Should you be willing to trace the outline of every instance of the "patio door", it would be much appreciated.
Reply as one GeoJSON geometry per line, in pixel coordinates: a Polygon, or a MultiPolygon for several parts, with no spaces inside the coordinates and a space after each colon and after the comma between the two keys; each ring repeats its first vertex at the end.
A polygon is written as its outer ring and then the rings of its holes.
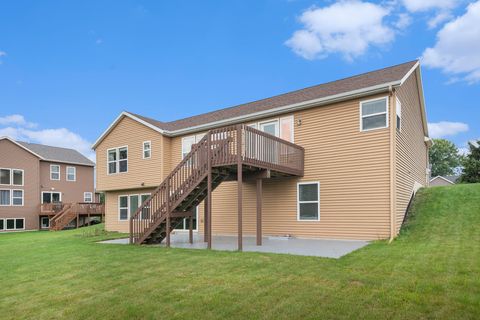
{"type": "MultiPolygon", "coordinates": [[[[190,226],[189,224],[190,220],[189,218],[184,218],[182,222],[179,226],[177,226],[175,230],[182,231],[188,231],[190,226]]],[[[197,225],[198,217],[198,207],[199,206],[195,207],[195,211],[193,219],[193,225],[192,227],[193,231],[198,231],[198,223],[197,225]]]]}
{"type": "Polygon", "coordinates": [[[61,193],[59,192],[42,192],[42,203],[60,203],[61,201],[61,193]]]}

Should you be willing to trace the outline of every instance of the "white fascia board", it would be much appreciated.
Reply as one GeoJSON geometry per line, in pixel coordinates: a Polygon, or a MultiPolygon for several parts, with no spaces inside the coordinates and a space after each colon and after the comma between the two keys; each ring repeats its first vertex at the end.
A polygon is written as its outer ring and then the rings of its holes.
{"type": "Polygon", "coordinates": [[[391,87],[401,86],[401,81],[394,81],[392,82],[352,91],[311,100],[289,105],[275,108],[246,115],[208,123],[183,129],[173,131],[165,132],[166,135],[171,136],[176,136],[208,129],[215,127],[237,123],[241,121],[250,121],[265,117],[277,115],[283,113],[295,111],[323,105],[359,97],[389,91],[391,87]]]}
{"type": "Polygon", "coordinates": [[[129,113],[130,112],[123,111],[110,125],[95,142],[92,146],[92,149],[95,150],[98,145],[113,129],[120,121],[123,117],[128,117],[152,129],[162,134],[163,134],[167,133],[165,131],[147,122],[129,113]]]}
{"type": "Polygon", "coordinates": [[[9,137],[5,136],[1,137],[0,136],[0,140],[7,140],[18,146],[23,149],[39,158],[42,160],[46,160],[44,158],[26,147],[17,142],[9,137]]]}

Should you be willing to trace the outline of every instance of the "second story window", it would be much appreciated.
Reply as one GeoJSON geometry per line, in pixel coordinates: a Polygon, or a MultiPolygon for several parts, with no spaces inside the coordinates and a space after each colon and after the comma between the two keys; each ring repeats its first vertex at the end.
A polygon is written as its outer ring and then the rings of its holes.
{"type": "Polygon", "coordinates": [[[60,180],[60,165],[50,165],[50,180],[60,180]]]}
{"type": "Polygon", "coordinates": [[[66,171],[67,181],[76,181],[76,167],[66,167],[66,171]]]}
{"type": "Polygon", "coordinates": [[[128,171],[128,148],[126,147],[119,147],[121,148],[109,149],[108,152],[108,174],[122,173],[128,171]]]}
{"type": "Polygon", "coordinates": [[[143,142],[143,159],[147,159],[151,158],[151,141],[147,141],[143,142]]]}
{"type": "Polygon", "coordinates": [[[23,186],[24,184],[24,171],[19,169],[12,169],[13,183],[13,185],[18,186],[23,186]]]}
{"type": "Polygon", "coordinates": [[[378,99],[365,101],[360,102],[361,124],[361,131],[365,131],[384,128],[388,128],[388,116],[387,97],[378,99]]]}
{"type": "Polygon", "coordinates": [[[397,97],[396,102],[396,127],[398,131],[401,131],[401,112],[402,108],[400,100],[397,97]]]}
{"type": "Polygon", "coordinates": [[[10,185],[11,183],[11,173],[10,169],[0,169],[0,184],[5,185],[10,185]]]}

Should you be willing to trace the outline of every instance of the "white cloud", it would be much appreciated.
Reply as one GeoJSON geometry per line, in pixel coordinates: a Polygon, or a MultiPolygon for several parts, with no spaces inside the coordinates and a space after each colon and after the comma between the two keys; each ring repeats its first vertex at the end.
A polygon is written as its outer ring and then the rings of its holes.
{"type": "Polygon", "coordinates": [[[348,1],[340,1],[328,6],[320,8],[316,7],[311,8],[302,13],[299,19],[303,25],[302,29],[295,32],[290,39],[285,42],[296,54],[306,59],[317,59],[324,58],[330,54],[335,53],[339,53],[343,55],[345,59],[350,60],[363,54],[372,46],[379,46],[387,44],[393,41],[395,37],[395,31],[384,22],[384,18],[389,15],[390,10],[377,4],[355,0],[348,1]]]}
{"type": "Polygon", "coordinates": [[[95,161],[95,154],[91,149],[91,143],[77,134],[65,128],[45,129],[41,129],[37,130],[30,126],[31,123],[27,122],[23,116],[19,115],[10,115],[12,116],[0,117],[0,125],[8,126],[0,129],[0,136],[7,136],[15,140],[18,140],[60,147],[73,148],[81,153],[93,161],[95,161]]]}
{"type": "Polygon", "coordinates": [[[405,13],[402,13],[398,15],[398,19],[395,23],[394,26],[398,29],[402,30],[408,27],[412,22],[412,18],[409,14],[405,13]]]}
{"type": "Polygon", "coordinates": [[[429,134],[431,138],[444,138],[444,137],[456,135],[460,133],[465,132],[469,130],[469,125],[464,123],[458,122],[454,122],[443,121],[435,123],[428,123],[429,134]]]}
{"type": "Polygon", "coordinates": [[[453,9],[459,5],[463,1],[459,0],[403,0],[402,2],[407,10],[413,13],[426,12],[434,12],[434,15],[428,20],[428,24],[429,28],[434,28],[453,17],[451,13],[453,9]]]}
{"type": "Polygon", "coordinates": [[[26,127],[31,128],[33,128],[37,126],[37,124],[31,122],[27,122],[23,116],[18,114],[12,114],[14,115],[9,115],[1,117],[0,118],[0,125],[14,125],[26,127]]]}
{"type": "Polygon", "coordinates": [[[0,51],[0,64],[4,63],[3,62],[1,58],[6,56],[8,54],[4,51],[0,51]]]}
{"type": "Polygon", "coordinates": [[[472,83],[480,80],[480,5],[480,1],[469,5],[465,14],[446,24],[437,34],[437,41],[434,46],[425,50],[422,57],[424,65],[429,67],[442,69],[446,73],[455,76],[461,76],[462,79],[472,83]]]}

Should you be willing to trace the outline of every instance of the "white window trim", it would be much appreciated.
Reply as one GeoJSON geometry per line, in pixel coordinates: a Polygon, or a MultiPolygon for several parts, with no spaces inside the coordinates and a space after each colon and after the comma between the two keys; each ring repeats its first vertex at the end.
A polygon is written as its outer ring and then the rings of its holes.
{"type": "Polygon", "coordinates": [[[396,99],[396,112],[395,123],[396,129],[400,132],[402,132],[402,122],[403,124],[402,116],[402,105],[397,96],[396,99]],[[401,118],[400,119],[400,125],[401,126],[397,127],[397,117],[401,118]]]}
{"type": "Polygon", "coordinates": [[[60,181],[61,179],[61,166],[58,164],[51,164],[50,167],[50,180],[53,181],[60,181]],[[52,167],[55,167],[58,166],[58,174],[59,178],[57,179],[53,179],[52,177],[52,173],[56,173],[57,172],[52,172],[52,167]]]}
{"type": "Polygon", "coordinates": [[[130,215],[129,211],[130,205],[130,195],[119,195],[118,198],[118,221],[129,221],[130,219],[130,215]],[[121,209],[122,209],[125,208],[127,209],[127,219],[121,219],[120,210],[121,209]],[[120,198],[122,197],[126,197],[127,199],[127,207],[121,207],[120,204],[120,198]]]}
{"type": "MultiPolygon", "coordinates": [[[[143,147],[143,153],[142,155],[143,159],[150,159],[152,156],[152,146],[151,141],[143,141],[142,145],[143,147]],[[149,151],[150,155],[147,157],[145,157],[145,152],[148,151],[149,151]],[[149,149],[146,149],[145,146],[146,143],[150,144],[149,145],[149,149]]],[[[127,160],[128,158],[128,153],[127,155],[127,160]]]]}
{"type": "Polygon", "coordinates": [[[87,203],[93,203],[93,193],[91,192],[84,192],[84,202],[87,203]],[[86,201],[86,195],[89,194],[90,196],[90,201],[86,201]]]}
{"type": "Polygon", "coordinates": [[[11,206],[20,207],[24,206],[24,190],[20,189],[12,189],[11,194],[11,206]],[[22,201],[21,205],[18,205],[14,204],[13,199],[18,199],[18,197],[14,197],[14,192],[16,191],[20,191],[22,194],[21,199],[22,201]]]}
{"type": "Polygon", "coordinates": [[[320,221],[320,182],[318,181],[311,181],[309,182],[298,182],[297,185],[297,221],[300,222],[316,222],[320,221]],[[300,186],[303,185],[309,185],[311,184],[317,184],[318,196],[318,201],[305,201],[301,201],[301,203],[316,203],[318,202],[318,215],[317,219],[300,219],[300,202],[299,198],[300,194],[300,186]]]}
{"type": "Polygon", "coordinates": [[[13,180],[12,173],[12,169],[10,168],[0,168],[0,170],[8,170],[10,173],[9,178],[10,176],[10,180],[8,184],[4,184],[0,183],[0,185],[4,186],[8,186],[12,185],[13,180]]]}
{"type": "Polygon", "coordinates": [[[67,166],[66,169],[66,181],[73,182],[77,181],[76,180],[76,167],[72,166],[67,166]],[[69,174],[68,171],[69,169],[73,169],[74,170],[73,173],[74,178],[75,179],[71,180],[68,178],[69,174]]]}
{"type": "MultiPolygon", "coordinates": [[[[192,229],[192,231],[197,232],[199,227],[199,223],[198,216],[199,218],[198,210],[198,206],[196,206],[195,209],[195,218],[197,222],[196,224],[196,228],[192,229]]],[[[174,231],[183,232],[187,232],[190,230],[189,229],[184,229],[186,228],[182,229],[174,229],[174,231]]],[[[183,225],[185,228],[186,219],[190,219],[187,217],[183,219],[183,225]]]]}
{"type": "Polygon", "coordinates": [[[128,145],[124,145],[126,146],[123,146],[107,149],[107,159],[106,157],[107,163],[107,175],[111,175],[122,174],[128,173],[128,160],[129,156],[128,145]],[[119,171],[120,167],[119,150],[123,148],[126,148],[127,152],[127,158],[121,160],[127,160],[127,171],[123,172],[121,172],[119,171]],[[109,156],[108,158],[109,152],[110,150],[115,150],[116,152],[116,156],[117,160],[113,161],[109,161],[109,156]],[[109,164],[112,162],[116,163],[116,172],[114,173],[110,173],[109,170],[109,164]]]}
{"type": "Polygon", "coordinates": [[[359,105],[360,123],[360,130],[361,132],[365,132],[384,129],[389,127],[389,97],[387,96],[383,96],[385,97],[380,97],[372,99],[360,101],[359,105]],[[386,102],[386,111],[384,112],[376,113],[363,116],[362,109],[363,111],[363,104],[366,103],[375,101],[379,101],[380,100],[385,100],[386,102]],[[369,129],[363,129],[363,118],[365,118],[385,114],[386,116],[386,126],[369,129]]]}
{"type": "Polygon", "coordinates": [[[13,195],[12,189],[0,189],[0,191],[9,191],[9,204],[0,204],[0,207],[7,207],[12,206],[12,193],[13,195]]]}
{"type": "Polygon", "coordinates": [[[51,220],[47,217],[41,217],[40,220],[40,228],[43,229],[48,229],[49,227],[49,223],[50,225],[49,220],[51,220]],[[43,224],[43,220],[46,219],[47,219],[48,223],[48,227],[44,227],[43,224]]]}
{"type": "Polygon", "coordinates": [[[4,218],[4,230],[7,231],[12,231],[25,230],[25,218],[4,218]],[[15,228],[13,229],[7,229],[7,220],[14,220],[15,228]],[[16,220],[23,220],[23,228],[17,228],[16,225],[16,220]]]}
{"type": "Polygon", "coordinates": [[[19,169],[13,168],[11,170],[11,181],[13,186],[23,187],[24,185],[25,177],[25,173],[23,169],[19,169]],[[13,171],[21,171],[22,173],[22,183],[20,185],[14,184],[14,175],[13,171]]]}
{"type": "MultiPolygon", "coordinates": [[[[51,195],[51,199],[53,198],[52,195],[54,193],[58,193],[59,195],[59,199],[61,204],[62,202],[62,192],[56,191],[42,191],[41,194],[41,204],[45,203],[43,201],[43,194],[46,193],[50,193],[51,195]]],[[[51,203],[53,203],[52,201],[51,203]]]]}
{"type": "Polygon", "coordinates": [[[196,136],[194,135],[190,135],[192,136],[187,136],[182,138],[182,142],[181,153],[182,160],[191,150],[191,149],[187,152],[186,152],[184,156],[184,148],[186,144],[185,140],[186,141],[189,140],[193,140],[191,147],[196,143],[197,143],[196,136]]]}

